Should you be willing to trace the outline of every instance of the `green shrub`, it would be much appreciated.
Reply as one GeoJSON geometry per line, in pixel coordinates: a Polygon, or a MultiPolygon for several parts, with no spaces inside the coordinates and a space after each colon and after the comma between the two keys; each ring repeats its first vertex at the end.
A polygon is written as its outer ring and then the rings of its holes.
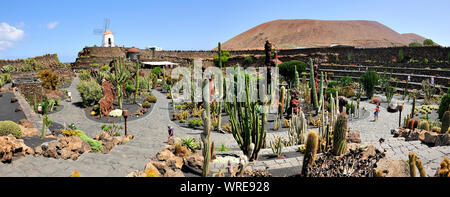
{"type": "Polygon", "coordinates": [[[445,112],[450,110],[450,90],[449,88],[449,92],[443,95],[441,99],[441,103],[440,103],[438,112],[439,116],[439,119],[442,119],[443,115],[445,112]]]}
{"type": "Polygon", "coordinates": [[[194,119],[189,120],[189,126],[195,128],[193,127],[201,126],[203,125],[203,121],[202,120],[198,118],[194,118],[194,119]]]}
{"type": "Polygon", "coordinates": [[[338,86],[338,82],[334,81],[330,81],[329,83],[328,81],[328,87],[330,88],[334,88],[338,86]]]}
{"type": "Polygon", "coordinates": [[[6,73],[17,72],[18,70],[18,68],[14,66],[10,65],[6,65],[2,67],[1,72],[6,73]]]}
{"type": "Polygon", "coordinates": [[[6,136],[10,134],[17,138],[21,136],[23,133],[20,128],[19,125],[12,121],[0,121],[0,136],[6,136]]]}
{"type": "MultiPolygon", "coordinates": [[[[222,50],[222,54],[221,58],[222,60],[222,64],[223,66],[227,63],[230,56],[230,53],[226,50],[222,50]]],[[[217,67],[219,64],[219,58],[217,53],[214,57],[214,63],[217,67]]]]}
{"type": "Polygon", "coordinates": [[[423,41],[423,45],[426,46],[433,46],[434,45],[434,41],[430,39],[426,39],[423,41]]]}
{"type": "Polygon", "coordinates": [[[327,88],[326,91],[327,98],[331,98],[331,96],[336,97],[336,92],[338,92],[338,89],[336,88],[327,88]]]}
{"type": "Polygon", "coordinates": [[[94,80],[89,80],[91,81],[81,81],[77,86],[77,90],[79,91],[83,101],[83,105],[86,106],[92,106],[98,103],[99,101],[103,96],[103,94],[101,86],[94,80]]]}
{"type": "Polygon", "coordinates": [[[79,76],[80,80],[85,81],[89,81],[90,79],[90,73],[86,72],[82,72],[84,73],[80,73],[79,76]]]}
{"type": "Polygon", "coordinates": [[[156,96],[150,95],[146,97],[146,101],[150,102],[151,103],[156,103],[157,101],[157,100],[156,96]]]}
{"type": "Polygon", "coordinates": [[[296,60],[291,60],[293,61],[284,62],[279,65],[279,71],[280,75],[284,77],[290,84],[294,84],[295,80],[295,68],[299,74],[306,71],[307,65],[305,62],[300,61],[296,60]]]}
{"type": "Polygon", "coordinates": [[[151,108],[152,107],[152,103],[151,103],[148,101],[144,101],[144,103],[142,105],[143,108],[151,108]]]}
{"type": "Polygon", "coordinates": [[[103,150],[102,142],[93,139],[87,136],[84,132],[80,130],[76,130],[77,133],[82,140],[86,142],[90,145],[93,152],[98,152],[103,150]]]}
{"type": "Polygon", "coordinates": [[[59,83],[59,77],[51,70],[42,70],[37,73],[37,74],[41,81],[44,88],[50,89],[55,91],[59,83]]]}
{"type": "Polygon", "coordinates": [[[11,75],[8,73],[4,73],[0,75],[0,78],[3,79],[4,83],[11,83],[11,75]]]}
{"type": "Polygon", "coordinates": [[[348,76],[345,76],[340,79],[340,84],[341,86],[345,86],[349,85],[353,82],[352,78],[348,76]]]}
{"type": "Polygon", "coordinates": [[[159,67],[156,67],[152,69],[152,73],[156,75],[159,75],[162,71],[163,70],[159,67]]]}
{"type": "Polygon", "coordinates": [[[422,46],[422,43],[414,42],[412,42],[408,45],[411,47],[418,47],[422,46]]]}
{"type": "Polygon", "coordinates": [[[134,86],[130,83],[126,83],[125,86],[125,92],[127,97],[128,97],[132,96],[130,95],[134,93],[134,86]]]}
{"type": "Polygon", "coordinates": [[[363,87],[366,92],[366,96],[369,98],[372,98],[375,92],[375,88],[379,83],[380,76],[375,72],[373,71],[367,71],[360,77],[360,81],[363,87]]]}
{"type": "Polygon", "coordinates": [[[403,62],[404,60],[404,54],[402,49],[400,49],[398,54],[397,61],[398,62],[403,62]]]}
{"type": "Polygon", "coordinates": [[[253,62],[254,62],[252,57],[250,56],[246,56],[248,57],[245,57],[243,65],[245,66],[249,66],[253,64],[253,62]]]}
{"type": "Polygon", "coordinates": [[[109,65],[104,65],[98,69],[101,71],[108,72],[110,71],[110,69],[109,65]]]}

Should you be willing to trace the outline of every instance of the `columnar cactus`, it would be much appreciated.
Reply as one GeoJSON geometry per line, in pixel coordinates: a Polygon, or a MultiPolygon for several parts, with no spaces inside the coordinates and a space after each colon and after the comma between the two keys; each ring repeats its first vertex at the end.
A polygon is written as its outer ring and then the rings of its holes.
{"type": "Polygon", "coordinates": [[[320,110],[324,102],[324,96],[323,94],[324,90],[323,92],[324,86],[324,79],[323,72],[321,72],[321,76],[319,84],[319,88],[318,91],[319,89],[318,105],[318,109],[320,110]]]}
{"type": "Polygon", "coordinates": [[[290,134],[289,135],[296,145],[298,144],[302,144],[305,142],[306,138],[306,131],[308,127],[307,122],[307,121],[303,112],[300,112],[298,116],[294,114],[292,117],[288,134],[290,134]]]}
{"type": "Polygon", "coordinates": [[[341,113],[338,118],[335,125],[333,135],[333,152],[337,155],[341,155],[344,153],[345,153],[347,147],[346,143],[347,131],[348,118],[346,114],[345,113],[341,113]]]}
{"type": "Polygon", "coordinates": [[[410,176],[412,177],[416,177],[416,167],[415,154],[411,152],[410,152],[408,156],[409,156],[409,160],[408,161],[410,169],[410,176]]]}
{"type": "Polygon", "coordinates": [[[286,89],[283,85],[280,89],[280,94],[279,111],[279,116],[281,120],[282,118],[283,116],[284,118],[284,107],[286,100],[287,95],[286,90],[286,89]]]}
{"type": "MultiPolygon", "coordinates": [[[[209,92],[208,90],[208,95],[204,96],[204,103],[205,109],[202,114],[203,127],[204,127],[202,134],[201,132],[202,150],[202,154],[204,158],[203,168],[202,175],[203,177],[207,177],[209,173],[209,165],[213,150],[212,147],[210,135],[211,127],[210,107],[209,102],[209,92]]],[[[204,84],[208,84],[207,80],[206,79],[204,84]]]]}
{"type": "Polygon", "coordinates": [[[245,102],[237,102],[237,96],[235,96],[234,102],[226,105],[227,112],[230,116],[230,120],[232,131],[233,136],[242,151],[245,155],[249,155],[249,160],[252,161],[258,158],[260,149],[265,146],[266,132],[264,124],[260,124],[260,120],[263,123],[265,122],[267,116],[266,112],[261,111],[261,106],[256,102],[250,102],[249,94],[251,90],[249,86],[250,75],[245,73],[245,82],[246,80],[245,90],[244,94],[245,102]]]}
{"type": "Polygon", "coordinates": [[[413,100],[412,107],[411,116],[409,117],[413,118],[415,115],[415,111],[416,101],[416,97],[417,96],[413,95],[413,100]]]}
{"type": "Polygon", "coordinates": [[[417,128],[419,124],[419,120],[417,119],[410,119],[408,122],[408,128],[412,130],[416,129],[417,128]]]}
{"type": "Polygon", "coordinates": [[[300,83],[299,79],[300,81],[298,71],[297,71],[295,66],[295,71],[294,84],[294,88],[298,90],[300,89],[300,83]]]}
{"type": "MultiPolygon", "coordinates": [[[[222,122],[222,116],[221,118],[222,110],[222,102],[219,102],[218,109],[218,123],[216,129],[218,131],[220,131],[222,122]]],[[[222,58],[222,53],[221,44],[219,41],[218,46],[218,54],[219,60],[218,65],[219,63],[219,67],[221,70],[223,65],[222,58]]],[[[219,86],[220,95],[224,96],[223,95],[224,91],[222,91],[226,88],[220,87],[219,86]]],[[[227,83],[223,83],[224,85],[227,83]]]]}
{"type": "Polygon", "coordinates": [[[448,131],[450,127],[450,111],[446,111],[442,117],[441,119],[442,123],[441,132],[444,133],[448,132],[448,131]]]}
{"type": "Polygon", "coordinates": [[[126,69],[126,67],[124,61],[120,56],[117,61],[117,59],[114,59],[114,72],[110,74],[110,78],[117,91],[118,97],[119,108],[122,109],[123,105],[124,94],[123,94],[125,83],[125,82],[129,76],[129,74],[126,69]]]}
{"type": "Polygon", "coordinates": [[[284,146],[283,140],[281,136],[276,136],[274,140],[275,141],[270,141],[270,146],[273,152],[277,157],[281,157],[282,151],[282,150],[284,146]]]}
{"type": "Polygon", "coordinates": [[[316,90],[316,86],[315,81],[314,70],[313,61],[310,57],[310,85],[312,94],[312,98],[311,98],[314,109],[319,109],[318,102],[318,96],[316,90]]]}
{"type": "Polygon", "coordinates": [[[136,62],[136,70],[135,85],[135,90],[134,101],[133,99],[134,103],[137,103],[137,99],[139,95],[139,87],[140,89],[139,85],[140,85],[139,81],[140,63],[138,62],[136,62]]]}
{"type": "Polygon", "coordinates": [[[319,138],[318,134],[314,131],[309,131],[306,142],[305,147],[305,151],[301,174],[305,176],[306,176],[307,170],[307,168],[313,165],[314,165],[315,159],[316,154],[319,147],[319,138]]]}

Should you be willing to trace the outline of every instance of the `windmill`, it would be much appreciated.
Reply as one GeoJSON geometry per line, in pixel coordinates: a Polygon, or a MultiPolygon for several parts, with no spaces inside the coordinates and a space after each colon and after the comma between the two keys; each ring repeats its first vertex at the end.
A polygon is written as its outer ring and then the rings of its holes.
{"type": "Polygon", "coordinates": [[[110,23],[110,19],[105,19],[104,26],[104,28],[102,29],[94,29],[94,34],[97,35],[102,35],[102,46],[105,47],[115,47],[114,40],[114,35],[109,29],[110,23]]]}

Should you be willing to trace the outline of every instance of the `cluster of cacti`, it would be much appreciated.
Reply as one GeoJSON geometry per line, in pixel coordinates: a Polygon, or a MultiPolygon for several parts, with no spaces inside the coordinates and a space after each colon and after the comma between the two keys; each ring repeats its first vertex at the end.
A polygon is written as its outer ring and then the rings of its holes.
{"type": "Polygon", "coordinates": [[[345,113],[341,113],[338,117],[336,121],[333,133],[333,152],[337,155],[342,155],[346,150],[347,146],[346,142],[347,134],[347,130],[348,118],[346,114],[345,113]]]}
{"type": "Polygon", "coordinates": [[[410,168],[410,176],[412,177],[416,177],[416,169],[420,170],[419,171],[420,177],[427,177],[425,169],[421,161],[414,153],[410,152],[408,156],[409,156],[409,160],[408,161],[410,168]]]}
{"type": "Polygon", "coordinates": [[[310,57],[310,84],[312,95],[312,99],[311,97],[312,102],[311,103],[313,104],[313,108],[317,110],[318,108],[319,110],[318,101],[318,96],[316,90],[316,86],[315,81],[314,70],[313,61],[310,57]]]}
{"type": "Polygon", "coordinates": [[[446,111],[443,115],[441,119],[442,123],[441,132],[444,133],[448,133],[450,128],[450,111],[446,111]]]}
{"type": "Polygon", "coordinates": [[[307,121],[303,112],[300,112],[298,116],[294,114],[292,117],[290,127],[288,132],[290,145],[295,145],[302,144],[305,142],[306,138],[307,125],[307,121]]]}
{"type": "Polygon", "coordinates": [[[281,157],[283,146],[284,148],[284,143],[285,143],[282,137],[280,136],[275,136],[275,137],[274,141],[270,141],[270,147],[275,155],[278,157],[281,157]]]}
{"type": "MultiPolygon", "coordinates": [[[[228,103],[225,108],[230,117],[230,122],[232,126],[232,132],[233,136],[243,153],[248,156],[249,160],[252,161],[258,158],[260,149],[265,146],[266,132],[264,125],[266,124],[259,124],[260,120],[263,123],[266,121],[267,116],[266,112],[261,110],[261,106],[256,102],[251,102],[249,97],[250,91],[254,91],[255,87],[251,87],[249,82],[250,78],[250,74],[245,74],[245,90],[243,93],[245,97],[245,102],[237,102],[237,94],[235,97],[233,103],[228,103]]],[[[244,73],[238,73],[239,75],[244,73]]]]}
{"type": "Polygon", "coordinates": [[[420,122],[418,126],[418,129],[429,131],[430,131],[430,127],[429,124],[427,120],[424,120],[420,121],[420,122]]]}
{"type": "Polygon", "coordinates": [[[440,163],[440,167],[438,172],[437,175],[439,177],[450,177],[450,161],[446,156],[443,161],[440,163]]]}
{"type": "MultiPolygon", "coordinates": [[[[209,166],[210,160],[214,151],[213,144],[211,141],[210,133],[211,129],[210,105],[209,102],[209,91],[206,91],[208,95],[203,97],[204,99],[203,104],[204,102],[205,109],[202,114],[203,127],[203,131],[201,134],[201,138],[202,154],[204,158],[203,168],[202,175],[203,177],[207,177],[209,173],[209,166]]],[[[206,79],[204,83],[204,84],[208,85],[208,81],[206,79]]]]}
{"type": "Polygon", "coordinates": [[[319,147],[319,138],[318,134],[314,131],[309,131],[305,145],[305,150],[302,168],[302,172],[301,173],[302,175],[306,175],[307,171],[307,168],[313,165],[314,165],[315,159],[316,154],[319,147]]]}
{"type": "Polygon", "coordinates": [[[114,59],[114,72],[110,74],[110,78],[113,84],[116,88],[119,107],[121,110],[123,106],[124,93],[124,89],[125,83],[128,77],[129,77],[129,73],[127,72],[126,67],[124,61],[120,56],[118,59],[114,59]]]}

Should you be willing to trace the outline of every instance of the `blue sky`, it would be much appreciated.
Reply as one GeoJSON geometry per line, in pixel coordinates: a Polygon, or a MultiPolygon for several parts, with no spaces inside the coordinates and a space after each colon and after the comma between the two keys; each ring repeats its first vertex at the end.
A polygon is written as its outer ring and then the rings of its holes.
{"type": "Polygon", "coordinates": [[[445,46],[450,46],[450,13],[448,9],[450,5],[450,1],[446,0],[425,1],[413,0],[400,0],[396,1],[388,0],[367,1],[347,0],[333,1],[319,0],[315,1],[291,0],[279,0],[275,1],[263,0],[193,0],[189,1],[173,0],[122,1],[114,0],[79,0],[75,1],[63,0],[20,0],[12,1],[2,0],[0,10],[0,59],[15,59],[42,55],[48,53],[57,53],[62,62],[73,62],[84,46],[101,45],[101,36],[93,34],[93,29],[103,27],[104,18],[108,18],[112,21],[110,27],[115,36],[116,44],[143,48],[147,46],[157,45],[165,49],[194,50],[208,50],[214,48],[219,41],[224,42],[245,31],[262,23],[278,19],[368,20],[378,21],[400,33],[416,33],[445,46]]]}

